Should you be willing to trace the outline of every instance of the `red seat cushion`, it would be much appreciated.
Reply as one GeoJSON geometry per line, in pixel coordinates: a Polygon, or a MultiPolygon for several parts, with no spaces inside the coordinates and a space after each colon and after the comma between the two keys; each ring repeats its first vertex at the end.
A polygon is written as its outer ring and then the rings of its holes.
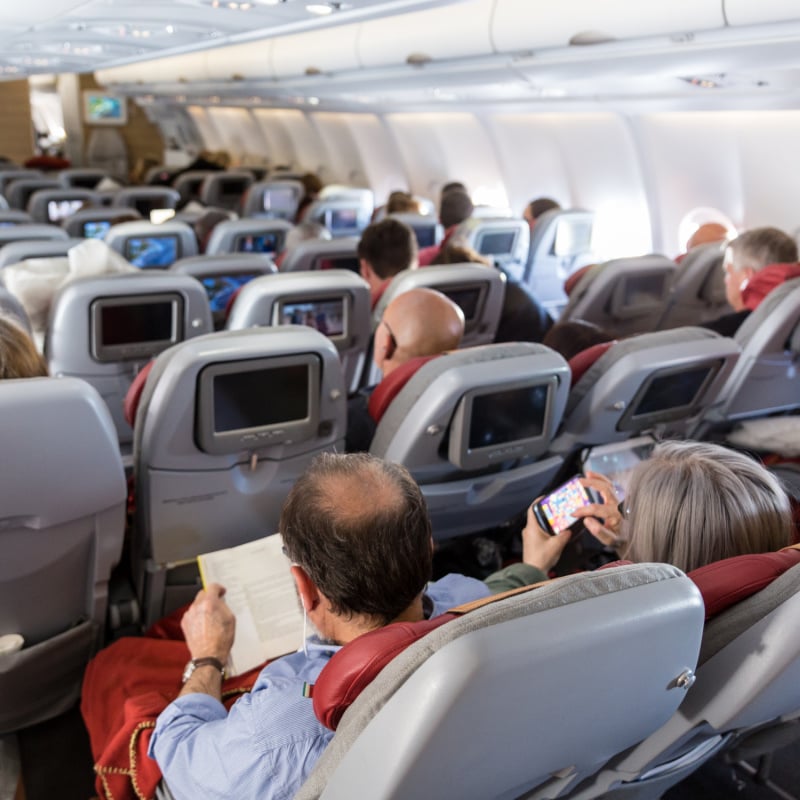
{"type": "Polygon", "coordinates": [[[397,622],[362,635],[349,643],[336,653],[322,671],[314,685],[312,698],[314,711],[319,721],[331,730],[336,730],[342,715],[385,666],[410,645],[442,625],[456,618],[456,614],[447,613],[431,619],[418,622],[397,622]]]}
{"type": "Polygon", "coordinates": [[[125,396],[123,407],[123,411],[125,419],[131,427],[133,427],[138,407],[143,389],[148,376],[155,360],[151,360],[148,364],[143,367],[133,380],[125,396]]]}
{"type": "Polygon", "coordinates": [[[705,602],[706,620],[710,619],[740,601],[758,592],[790,568],[800,563],[800,549],[786,549],[777,552],[737,556],[710,564],[692,571],[688,575],[699,588],[705,602]]]}
{"type": "Polygon", "coordinates": [[[424,356],[412,359],[401,365],[387,375],[376,387],[370,397],[368,404],[368,411],[373,420],[378,423],[392,401],[415,373],[426,363],[440,356],[436,355],[424,356]]]}
{"type": "Polygon", "coordinates": [[[572,381],[571,385],[574,387],[587,370],[616,343],[616,339],[611,341],[599,343],[582,351],[568,361],[572,377],[572,381]]]}

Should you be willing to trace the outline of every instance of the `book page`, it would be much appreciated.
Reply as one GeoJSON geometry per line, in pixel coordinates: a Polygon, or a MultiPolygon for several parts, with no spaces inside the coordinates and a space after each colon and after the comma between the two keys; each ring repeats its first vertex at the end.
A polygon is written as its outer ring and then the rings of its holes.
{"type": "Polygon", "coordinates": [[[282,551],[282,539],[278,533],[246,544],[199,556],[198,561],[204,586],[216,582],[226,588],[225,600],[236,617],[236,634],[228,665],[229,674],[238,675],[270,659],[296,650],[302,645],[303,613],[290,571],[290,562],[282,551]]]}

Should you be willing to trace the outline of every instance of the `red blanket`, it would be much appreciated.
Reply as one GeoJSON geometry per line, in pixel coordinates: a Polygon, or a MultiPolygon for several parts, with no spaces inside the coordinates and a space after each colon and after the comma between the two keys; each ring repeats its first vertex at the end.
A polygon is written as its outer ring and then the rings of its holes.
{"type": "MultiPolygon", "coordinates": [[[[148,631],[144,637],[120,639],[100,652],[88,665],[83,682],[81,710],[89,734],[92,752],[95,761],[96,787],[99,796],[111,800],[151,800],[162,776],[157,764],[146,754],[157,716],[180,693],[182,672],[189,658],[189,652],[182,638],[179,622],[185,609],[181,609],[148,631]]],[[[244,674],[227,680],[223,684],[223,702],[229,708],[239,695],[250,690],[263,665],[244,674]]]]}

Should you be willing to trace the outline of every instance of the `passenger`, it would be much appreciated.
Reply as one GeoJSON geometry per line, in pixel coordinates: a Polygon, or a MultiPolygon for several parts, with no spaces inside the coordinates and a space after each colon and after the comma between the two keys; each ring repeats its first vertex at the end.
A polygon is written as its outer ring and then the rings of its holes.
{"type": "MultiPolygon", "coordinates": [[[[357,636],[395,621],[415,621],[438,616],[455,605],[488,596],[492,590],[483,582],[454,573],[431,584],[432,532],[422,492],[404,468],[366,455],[325,454],[317,458],[291,489],[281,514],[280,528],[301,604],[316,632],[302,650],[272,662],[259,673],[250,692],[241,694],[228,712],[220,700],[222,687],[221,673],[212,662],[196,668],[172,703],[166,702],[177,693],[178,675],[155,676],[159,647],[168,659],[182,643],[145,637],[121,639],[100,653],[89,669],[95,679],[84,682],[83,710],[95,707],[97,714],[108,714],[108,695],[125,699],[126,712],[138,704],[146,720],[129,722],[150,742],[149,753],[156,760],[176,797],[283,798],[294,797],[334,734],[316,719],[306,685],[313,684],[334,652],[357,636]],[[124,655],[134,647],[139,663],[147,663],[146,676],[128,675],[124,655]],[[151,733],[154,705],[164,709],[151,733]]],[[[199,594],[180,622],[191,657],[226,661],[234,637],[235,619],[222,598],[225,589],[215,583],[199,594]]],[[[137,777],[145,770],[152,785],[154,764],[142,757],[130,766],[134,768],[126,796],[141,796],[137,777]]],[[[505,578],[493,578],[496,586],[512,585],[516,570],[510,567],[505,578]]],[[[127,758],[130,736],[119,735],[117,741],[127,758]]],[[[94,756],[101,762],[100,743],[93,734],[94,756]]],[[[90,733],[98,733],[88,717],[90,733]]]]}
{"type": "MultiPolygon", "coordinates": [[[[525,285],[508,279],[505,289],[503,305],[497,331],[494,339],[495,343],[522,341],[540,343],[553,324],[553,320],[525,285]]],[[[451,241],[444,246],[433,260],[432,265],[442,264],[479,263],[494,268],[490,260],[481,255],[471,248],[451,241]]]]}
{"type": "Polygon", "coordinates": [[[472,215],[474,208],[471,198],[465,190],[453,187],[447,191],[443,191],[440,204],[439,219],[445,231],[444,238],[440,244],[424,248],[419,252],[419,266],[430,266],[442,248],[446,247],[458,226],[472,215]]]}
{"type": "Polygon", "coordinates": [[[22,328],[14,321],[6,317],[0,316],[0,379],[15,379],[41,377],[46,377],[48,373],[47,366],[43,358],[36,349],[34,342],[22,328]]]}
{"type": "Polygon", "coordinates": [[[221,223],[232,220],[235,215],[227,211],[220,209],[213,208],[205,211],[191,224],[198,243],[198,249],[201,254],[206,252],[207,245],[216,226],[221,223]]]}
{"type": "Polygon", "coordinates": [[[614,335],[597,325],[588,321],[580,319],[575,319],[553,325],[543,338],[542,343],[559,353],[568,361],[576,355],[593,346],[614,340],[614,335]]]}
{"type": "MultiPolygon", "coordinates": [[[[793,525],[789,499],[775,476],[747,455],[712,443],[687,441],[658,444],[649,459],[640,463],[632,472],[625,502],[626,510],[624,520],[610,480],[590,472],[581,482],[601,492],[604,502],[579,508],[573,515],[584,520],[585,527],[604,545],[618,550],[622,558],[640,562],[662,562],[671,564],[686,572],[720,560],[740,555],[775,551],[791,544],[793,525]]],[[[527,524],[523,532],[525,560],[545,569],[554,567],[569,534],[555,537],[543,532],[529,508],[527,524]],[[553,539],[561,546],[557,553],[553,539]]],[[[524,576],[524,566],[515,572],[514,579],[529,580],[537,575],[524,576]]]]}
{"type": "MultiPolygon", "coordinates": [[[[380,324],[375,332],[373,346],[373,361],[382,372],[384,380],[399,367],[415,359],[438,355],[458,347],[464,334],[464,314],[456,304],[440,292],[426,288],[417,288],[399,295],[386,307],[380,324]]],[[[378,423],[369,412],[369,400],[376,387],[370,387],[361,391],[348,400],[348,413],[345,446],[347,452],[368,451],[378,423]]]]}
{"type": "Polygon", "coordinates": [[[421,214],[420,204],[409,192],[403,191],[393,191],[389,196],[385,209],[386,215],[401,213],[421,214]]]}
{"type": "Polygon", "coordinates": [[[562,209],[560,205],[557,201],[547,197],[540,197],[529,202],[523,212],[523,217],[528,223],[531,230],[534,228],[539,217],[547,211],[562,209]]]}
{"type": "Polygon", "coordinates": [[[360,273],[370,286],[372,308],[374,308],[393,277],[406,269],[416,269],[418,252],[416,238],[412,229],[403,223],[393,218],[388,218],[370,225],[363,231],[357,250],[360,263],[360,273]]]}
{"type": "Polygon", "coordinates": [[[326,241],[333,239],[329,230],[319,223],[306,221],[296,225],[287,232],[282,250],[273,261],[279,269],[290,253],[296,249],[298,245],[305,241],[315,240],[326,241]]]}
{"type": "Polygon", "coordinates": [[[295,223],[299,223],[303,220],[306,210],[312,203],[316,201],[324,185],[321,179],[315,173],[307,172],[300,177],[300,181],[303,185],[304,189],[304,196],[300,199],[295,217],[295,223]]]}
{"type": "Polygon", "coordinates": [[[727,227],[719,223],[710,222],[700,225],[690,237],[687,242],[686,247],[686,251],[688,252],[695,248],[706,244],[719,243],[726,241],[730,237],[730,232],[727,227]]]}
{"type": "Polygon", "coordinates": [[[733,336],[744,321],[772,289],[788,280],[800,276],[797,245],[794,239],[779,229],[772,227],[764,227],[746,231],[730,242],[724,257],[726,298],[734,311],[700,326],[716,331],[725,336],[733,336]]]}

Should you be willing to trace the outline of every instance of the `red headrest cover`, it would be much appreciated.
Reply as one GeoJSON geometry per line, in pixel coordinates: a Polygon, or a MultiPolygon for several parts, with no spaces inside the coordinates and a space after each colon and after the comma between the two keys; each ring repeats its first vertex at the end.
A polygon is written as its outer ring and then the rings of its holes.
{"type": "Polygon", "coordinates": [[[608,349],[616,343],[616,339],[608,342],[603,342],[592,346],[582,351],[571,358],[568,363],[571,371],[572,379],[571,386],[574,387],[583,375],[608,349]]]}
{"type": "Polygon", "coordinates": [[[756,593],[767,586],[780,575],[800,562],[800,549],[785,549],[777,552],[737,556],[710,564],[692,571],[688,575],[699,588],[705,602],[706,620],[710,619],[736,603],[756,593]]]}
{"type": "Polygon", "coordinates": [[[424,356],[411,359],[398,367],[387,375],[376,387],[373,391],[368,402],[368,410],[370,415],[375,422],[379,422],[391,402],[410,379],[425,363],[440,356],[436,355],[424,356]]]}
{"type": "Polygon", "coordinates": [[[139,403],[144,386],[155,360],[151,360],[148,364],[143,367],[133,380],[127,392],[124,401],[123,408],[124,418],[132,428],[133,427],[139,403]]]}
{"type": "Polygon", "coordinates": [[[365,688],[390,661],[409,646],[433,630],[455,618],[456,614],[447,613],[431,619],[418,622],[397,622],[362,635],[346,645],[334,655],[319,675],[313,690],[313,706],[315,714],[319,721],[331,730],[335,730],[343,714],[365,688]]]}

